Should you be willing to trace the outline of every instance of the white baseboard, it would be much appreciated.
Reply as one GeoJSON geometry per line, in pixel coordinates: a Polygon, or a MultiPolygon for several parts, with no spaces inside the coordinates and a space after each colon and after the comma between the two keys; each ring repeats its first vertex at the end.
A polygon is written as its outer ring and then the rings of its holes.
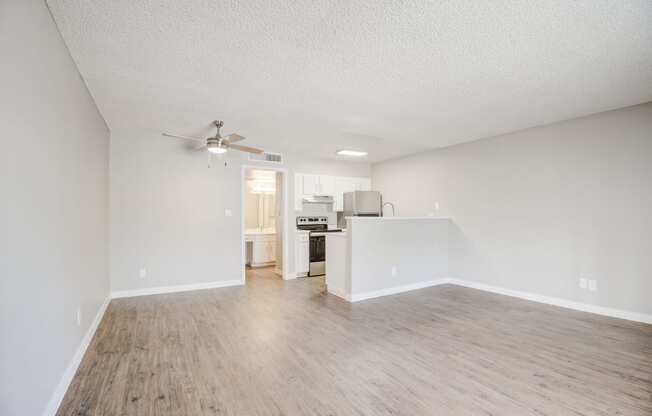
{"type": "Polygon", "coordinates": [[[347,295],[344,291],[340,291],[329,286],[327,288],[328,293],[332,294],[345,300],[350,301],[350,296],[347,295]]]}
{"type": "Polygon", "coordinates": [[[100,323],[111,300],[110,294],[103,302],[100,307],[88,330],[82,339],[74,355],[59,382],[44,411],[42,416],[54,416],[56,413],[69,387],[89,345],[100,323]]]}
{"type": "Polygon", "coordinates": [[[368,299],[380,297],[414,290],[449,283],[451,279],[445,278],[419,282],[411,284],[392,287],[375,291],[366,292],[354,294],[348,294],[344,297],[351,302],[356,302],[368,299]]]}
{"type": "Polygon", "coordinates": [[[288,275],[284,276],[283,275],[283,280],[292,280],[297,278],[297,275],[294,273],[289,273],[288,275]]]}
{"type": "Polygon", "coordinates": [[[381,290],[356,294],[332,293],[351,302],[356,302],[368,299],[395,294],[418,289],[445,284],[451,284],[480,290],[522,299],[580,311],[643,323],[652,324],[652,315],[572,301],[570,300],[509,289],[480,283],[453,278],[443,278],[439,279],[401,286],[393,287],[381,290]]]}
{"type": "Polygon", "coordinates": [[[271,262],[255,263],[256,264],[249,263],[248,266],[254,269],[257,268],[264,268],[272,266],[276,264],[275,260],[271,262]]]}
{"type": "Polygon", "coordinates": [[[485,291],[518,298],[565,308],[606,316],[650,324],[652,324],[652,315],[605,307],[542,295],[498,287],[481,283],[452,278],[447,281],[452,284],[485,291]]]}
{"type": "Polygon", "coordinates": [[[245,283],[244,279],[236,279],[238,280],[218,281],[193,284],[169,286],[164,286],[122,291],[116,291],[112,292],[111,297],[112,299],[131,297],[180,292],[218,288],[224,287],[244,285],[245,283]]]}

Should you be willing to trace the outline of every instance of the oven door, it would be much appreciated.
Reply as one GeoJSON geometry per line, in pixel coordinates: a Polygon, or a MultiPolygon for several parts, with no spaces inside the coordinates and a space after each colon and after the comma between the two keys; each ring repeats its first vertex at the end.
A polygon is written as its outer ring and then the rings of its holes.
{"type": "Polygon", "coordinates": [[[323,234],[321,235],[311,235],[309,242],[309,257],[310,261],[309,268],[309,276],[319,276],[325,274],[325,250],[326,238],[323,234]]]}

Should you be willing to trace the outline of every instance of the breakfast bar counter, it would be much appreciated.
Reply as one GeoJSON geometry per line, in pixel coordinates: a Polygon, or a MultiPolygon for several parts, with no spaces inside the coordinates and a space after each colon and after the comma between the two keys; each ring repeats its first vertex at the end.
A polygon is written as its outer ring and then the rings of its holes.
{"type": "Polygon", "coordinates": [[[448,235],[450,219],[443,217],[347,217],[347,232],[327,234],[326,251],[328,266],[326,274],[327,292],[352,302],[412,290],[437,284],[448,278],[448,235]]]}

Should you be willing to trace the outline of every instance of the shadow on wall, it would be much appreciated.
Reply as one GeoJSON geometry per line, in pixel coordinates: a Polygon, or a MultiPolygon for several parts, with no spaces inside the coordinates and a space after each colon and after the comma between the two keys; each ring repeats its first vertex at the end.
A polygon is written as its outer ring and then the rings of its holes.
{"type": "Polygon", "coordinates": [[[486,276],[491,276],[495,273],[488,256],[484,255],[482,250],[467,236],[459,225],[455,221],[451,219],[449,227],[449,273],[450,277],[470,281],[482,282],[486,280],[486,276]]]}

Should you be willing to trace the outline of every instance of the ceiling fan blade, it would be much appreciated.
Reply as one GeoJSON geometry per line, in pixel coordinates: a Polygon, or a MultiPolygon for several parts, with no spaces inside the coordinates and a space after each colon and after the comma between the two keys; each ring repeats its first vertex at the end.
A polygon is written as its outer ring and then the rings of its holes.
{"type": "Polygon", "coordinates": [[[205,145],[201,146],[200,146],[193,148],[193,151],[203,151],[207,150],[207,146],[205,145]]]}
{"type": "Polygon", "coordinates": [[[231,134],[227,136],[222,139],[228,143],[235,143],[241,141],[245,139],[245,137],[237,134],[231,134]]]}
{"type": "Polygon", "coordinates": [[[199,141],[205,141],[205,139],[190,136],[186,136],[176,135],[166,133],[162,133],[162,135],[168,137],[185,139],[199,141]]]}
{"type": "Polygon", "coordinates": [[[245,146],[240,145],[228,144],[228,148],[231,148],[237,150],[256,154],[260,154],[264,152],[263,150],[251,147],[245,146]]]}

